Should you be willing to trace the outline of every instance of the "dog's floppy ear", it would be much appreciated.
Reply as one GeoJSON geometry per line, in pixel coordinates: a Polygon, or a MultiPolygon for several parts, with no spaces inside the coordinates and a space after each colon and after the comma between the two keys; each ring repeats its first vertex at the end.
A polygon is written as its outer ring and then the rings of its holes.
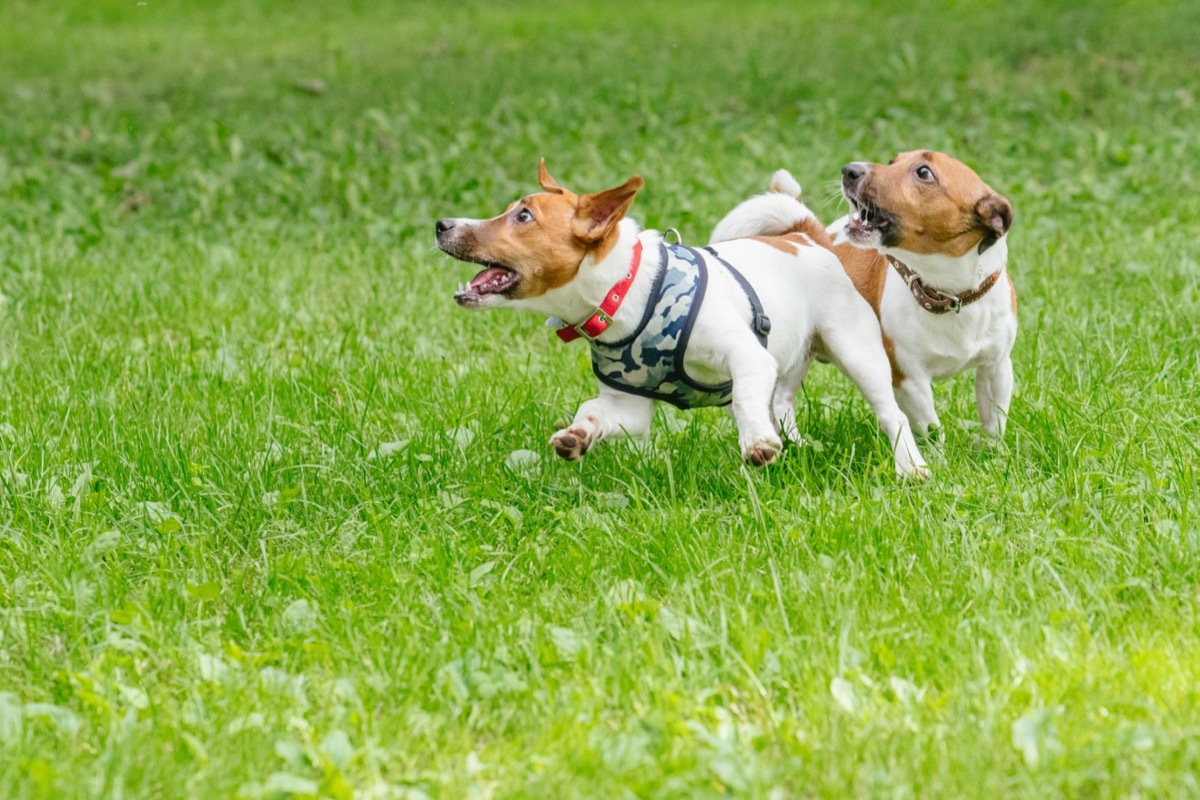
{"type": "Polygon", "coordinates": [[[993,245],[1008,231],[1013,222],[1014,212],[1011,204],[1006,198],[994,193],[990,193],[975,204],[975,213],[980,227],[984,232],[984,236],[979,245],[978,252],[981,254],[993,245]]]}
{"type": "Polygon", "coordinates": [[[644,183],[640,176],[634,176],[620,186],[596,193],[580,195],[572,223],[572,232],[577,239],[589,244],[596,243],[603,239],[624,216],[638,191],[643,187],[644,183]]]}
{"type": "Polygon", "coordinates": [[[565,190],[550,174],[545,165],[545,158],[539,159],[539,173],[538,178],[541,188],[548,193],[559,194],[563,194],[565,190]]]}

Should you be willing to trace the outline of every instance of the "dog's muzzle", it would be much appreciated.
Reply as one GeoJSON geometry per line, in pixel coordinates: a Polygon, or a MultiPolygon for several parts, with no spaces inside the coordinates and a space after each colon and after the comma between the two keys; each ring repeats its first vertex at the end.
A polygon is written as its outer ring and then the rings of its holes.
{"type": "Polygon", "coordinates": [[[844,188],[848,191],[852,191],[858,186],[869,171],[869,165],[864,162],[852,162],[845,165],[842,169],[842,183],[844,188]]]}

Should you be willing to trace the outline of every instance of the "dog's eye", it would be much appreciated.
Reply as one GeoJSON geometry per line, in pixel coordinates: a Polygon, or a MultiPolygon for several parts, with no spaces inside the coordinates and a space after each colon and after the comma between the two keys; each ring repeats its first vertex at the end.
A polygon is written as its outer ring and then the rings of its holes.
{"type": "Polygon", "coordinates": [[[525,223],[532,222],[534,218],[531,212],[527,209],[523,208],[516,214],[515,221],[519,223],[525,223]]]}
{"type": "Polygon", "coordinates": [[[934,182],[935,177],[931,169],[927,166],[921,165],[916,171],[916,177],[923,182],[934,182]]]}

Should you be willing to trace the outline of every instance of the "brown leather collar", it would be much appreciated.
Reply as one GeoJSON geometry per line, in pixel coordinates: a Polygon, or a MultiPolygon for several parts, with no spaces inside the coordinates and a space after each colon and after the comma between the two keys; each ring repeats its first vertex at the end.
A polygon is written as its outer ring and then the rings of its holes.
{"type": "Polygon", "coordinates": [[[977,288],[953,295],[949,295],[926,285],[914,270],[890,255],[886,255],[887,260],[896,270],[909,288],[918,304],[929,313],[944,314],[953,311],[957,313],[965,306],[980,300],[997,282],[1001,274],[999,270],[987,277],[977,288]]]}

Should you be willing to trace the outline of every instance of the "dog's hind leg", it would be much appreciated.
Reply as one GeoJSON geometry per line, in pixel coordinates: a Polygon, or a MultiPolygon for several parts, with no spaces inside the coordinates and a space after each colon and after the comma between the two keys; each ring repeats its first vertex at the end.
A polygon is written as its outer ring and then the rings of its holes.
{"type": "Polygon", "coordinates": [[[567,460],[578,460],[599,440],[605,438],[620,438],[626,436],[644,436],[648,434],[654,410],[654,400],[626,393],[601,385],[599,396],[581,404],[570,426],[560,430],[551,437],[550,442],[558,455],[567,460]]]}
{"type": "Polygon", "coordinates": [[[732,380],[732,412],[739,431],[739,445],[744,461],[755,466],[765,466],[773,462],[783,446],[772,418],[772,396],[778,380],[778,367],[774,357],[761,347],[750,331],[745,329],[745,341],[730,349],[728,364],[732,380]]]}
{"type": "Polygon", "coordinates": [[[780,435],[799,444],[802,440],[795,418],[795,401],[797,393],[805,378],[812,360],[806,359],[790,370],[780,374],[773,395],[772,408],[776,429],[780,435]]]}
{"type": "Polygon", "coordinates": [[[836,365],[862,392],[888,437],[893,450],[896,471],[898,476],[923,480],[929,476],[929,470],[918,448],[907,418],[898,405],[891,384],[891,367],[883,346],[878,324],[864,301],[856,297],[861,303],[866,314],[849,313],[821,333],[824,345],[836,365]]]}

